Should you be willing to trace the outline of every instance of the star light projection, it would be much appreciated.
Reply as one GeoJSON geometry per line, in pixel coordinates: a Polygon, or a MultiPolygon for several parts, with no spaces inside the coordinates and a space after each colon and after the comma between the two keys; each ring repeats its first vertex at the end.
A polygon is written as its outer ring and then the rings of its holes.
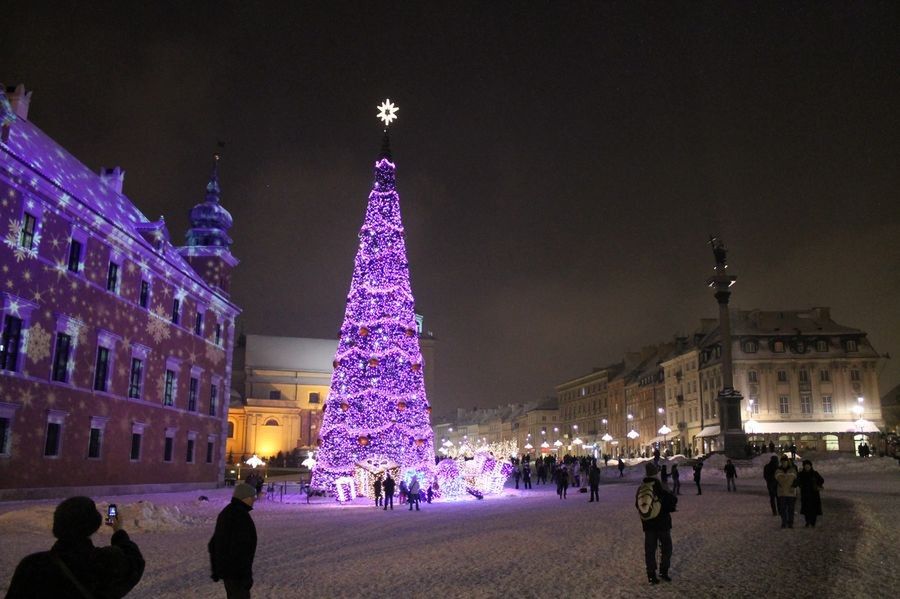
{"type": "MultiPolygon", "coordinates": [[[[360,240],[337,351],[334,360],[330,393],[324,409],[322,426],[317,443],[320,447],[312,478],[313,486],[347,498],[346,481],[367,463],[395,463],[402,473],[417,472],[420,480],[432,481],[434,462],[433,432],[430,423],[430,409],[425,390],[422,355],[420,351],[398,195],[395,189],[395,165],[387,158],[389,151],[385,150],[375,165],[375,184],[369,196],[365,219],[359,234],[360,240]]],[[[380,108],[379,117],[387,124],[395,118],[397,109],[388,99],[380,108]]],[[[355,491],[367,495],[372,491],[365,485],[355,491]]]]}

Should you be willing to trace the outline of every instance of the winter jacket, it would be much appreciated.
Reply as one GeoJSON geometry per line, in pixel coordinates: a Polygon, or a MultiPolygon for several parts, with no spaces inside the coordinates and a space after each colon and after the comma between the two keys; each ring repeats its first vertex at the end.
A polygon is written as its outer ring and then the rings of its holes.
{"type": "Polygon", "coordinates": [[[797,476],[797,469],[792,464],[786,468],[779,467],[774,475],[778,485],[777,494],[780,497],[796,497],[796,492],[794,486],[794,482],[797,476]]]}
{"type": "Polygon", "coordinates": [[[590,486],[595,487],[599,485],[600,481],[600,471],[597,467],[592,467],[589,471],[589,475],[588,477],[590,486]]]}
{"type": "Polygon", "coordinates": [[[62,599],[83,599],[84,595],[66,574],[54,556],[63,562],[77,581],[96,599],[117,599],[125,596],[141,580],[145,563],[140,551],[124,530],[119,530],[113,534],[110,547],[96,548],[89,538],[58,540],[50,551],[31,554],[23,559],[15,570],[6,595],[7,599],[45,598],[62,599]]]}
{"type": "Polygon", "coordinates": [[[252,580],[252,568],[257,542],[257,535],[255,525],[249,513],[253,508],[239,499],[232,498],[231,503],[222,510],[218,516],[214,533],[208,544],[208,548],[210,555],[213,580],[228,579],[252,580]]]}
{"type": "Polygon", "coordinates": [[[727,478],[736,478],[736,467],[732,464],[725,464],[724,471],[727,478]]]}
{"type": "MultiPolygon", "coordinates": [[[[652,482],[654,487],[654,491],[660,501],[660,511],[658,517],[648,520],[641,520],[643,531],[657,530],[670,530],[672,527],[671,512],[674,511],[677,504],[677,497],[663,487],[659,480],[653,477],[643,478],[642,483],[652,482]]],[[[635,497],[635,505],[637,505],[637,496],[640,490],[639,487],[635,497]]]]}
{"type": "Polygon", "coordinates": [[[693,481],[701,481],[701,473],[703,465],[703,462],[699,462],[693,466],[693,481]]]}
{"type": "Polygon", "coordinates": [[[413,480],[409,487],[408,492],[409,496],[413,498],[417,499],[420,491],[420,486],[417,480],[413,480]]]}
{"type": "Polygon", "coordinates": [[[393,478],[386,478],[383,485],[384,489],[385,496],[391,496],[394,494],[395,486],[395,482],[393,478]]]}
{"type": "Polygon", "coordinates": [[[381,497],[382,493],[382,482],[380,479],[376,479],[374,483],[374,493],[375,497],[381,497]]]}
{"type": "Polygon", "coordinates": [[[775,461],[771,461],[764,466],[763,472],[764,478],[767,483],[774,483],[776,479],[775,478],[775,474],[778,468],[778,460],[775,461]]]}
{"type": "Polygon", "coordinates": [[[800,490],[801,506],[800,513],[806,515],[822,515],[821,504],[820,489],[824,484],[824,480],[818,472],[814,470],[801,470],[797,476],[797,484],[800,490]]]}

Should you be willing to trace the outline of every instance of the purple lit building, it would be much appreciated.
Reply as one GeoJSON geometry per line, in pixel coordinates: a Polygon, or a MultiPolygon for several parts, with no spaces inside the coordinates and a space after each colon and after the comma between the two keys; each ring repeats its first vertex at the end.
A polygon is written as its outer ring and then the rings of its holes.
{"type": "Polygon", "coordinates": [[[229,300],[229,278],[238,261],[230,254],[232,217],[219,203],[218,171],[215,166],[207,185],[205,200],[193,208],[185,248],[172,245],[164,220],[150,222],[122,191],[124,172],[118,168],[92,172],[26,118],[32,94],[20,86],[0,94],[0,220],[4,229],[0,252],[0,498],[67,495],[75,492],[146,491],[221,484],[224,474],[225,426],[231,375],[234,322],[240,310],[229,300]]]}

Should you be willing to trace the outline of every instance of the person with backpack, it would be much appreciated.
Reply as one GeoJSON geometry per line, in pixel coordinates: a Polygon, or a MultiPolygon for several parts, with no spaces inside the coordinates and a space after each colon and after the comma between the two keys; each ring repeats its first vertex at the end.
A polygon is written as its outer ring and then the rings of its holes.
{"type": "Polygon", "coordinates": [[[736,473],[736,469],[734,465],[730,459],[728,459],[724,468],[726,478],[727,492],[736,491],[736,487],[735,480],[737,476],[736,473]]]}
{"type": "Polygon", "coordinates": [[[671,472],[670,474],[672,479],[673,486],[672,490],[675,495],[680,495],[680,474],[678,468],[678,463],[672,465],[671,472]]]}
{"type": "Polygon", "coordinates": [[[420,511],[419,505],[420,497],[420,486],[416,475],[414,475],[411,480],[408,490],[409,511],[412,511],[414,505],[416,511],[420,511]]]}
{"type": "Polygon", "coordinates": [[[779,515],[779,505],[777,500],[778,494],[778,484],[775,476],[779,463],[777,456],[773,455],[768,463],[764,466],[763,476],[766,483],[769,495],[772,513],[775,517],[779,515]]]}
{"type": "Polygon", "coordinates": [[[640,517],[644,535],[645,563],[649,584],[658,584],[661,580],[671,582],[669,574],[672,552],[671,526],[672,527],[671,513],[676,511],[677,497],[663,488],[657,477],[657,467],[651,461],[645,465],[646,476],[642,481],[636,493],[635,505],[640,517]],[[657,577],[657,565],[656,554],[658,546],[661,550],[661,558],[659,564],[659,577],[657,577]]]}

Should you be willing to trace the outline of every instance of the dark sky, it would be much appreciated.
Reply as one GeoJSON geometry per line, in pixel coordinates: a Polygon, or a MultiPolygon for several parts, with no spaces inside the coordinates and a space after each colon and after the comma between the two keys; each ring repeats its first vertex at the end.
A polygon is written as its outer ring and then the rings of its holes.
{"type": "Polygon", "coordinates": [[[526,401],[550,394],[554,385],[621,357],[623,352],[694,330],[699,318],[716,316],[716,303],[704,283],[713,263],[706,237],[719,232],[729,247],[731,268],[739,277],[732,303],[739,308],[784,309],[831,306],[835,321],[867,331],[878,352],[894,354],[882,373],[882,392],[900,381],[900,78],[900,10],[897,3],[619,2],[402,2],[190,2],[102,3],[34,1],[5,6],[0,47],[0,80],[34,88],[30,119],[93,169],[119,164],[128,171],[124,190],[150,219],[165,215],[175,242],[182,241],[189,208],[201,200],[216,140],[226,140],[222,167],[223,202],[235,218],[233,251],[240,260],[232,295],[244,311],[241,325],[246,333],[334,338],[340,325],[381,131],[375,107],[387,96],[401,107],[392,135],[416,306],[439,339],[435,409],[526,401]]]}

